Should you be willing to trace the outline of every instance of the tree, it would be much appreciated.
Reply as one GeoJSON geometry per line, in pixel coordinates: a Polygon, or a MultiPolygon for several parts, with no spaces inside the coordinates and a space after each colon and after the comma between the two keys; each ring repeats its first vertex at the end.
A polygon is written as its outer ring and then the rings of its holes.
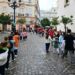
{"type": "Polygon", "coordinates": [[[18,18],[17,23],[24,24],[26,23],[26,19],[21,19],[23,18],[19,19],[18,18]]]}
{"type": "Polygon", "coordinates": [[[5,15],[3,12],[1,15],[0,13],[0,22],[3,26],[3,31],[5,29],[5,25],[10,24],[11,24],[11,19],[9,15],[5,15]]]}
{"type": "Polygon", "coordinates": [[[20,29],[18,30],[22,30],[23,23],[24,25],[26,23],[26,19],[25,18],[21,18],[17,20],[17,24],[18,22],[19,24],[20,29]]]}
{"type": "Polygon", "coordinates": [[[43,18],[45,19],[41,20],[41,24],[43,27],[48,26],[50,26],[51,23],[50,22],[47,18],[43,18]]]}
{"type": "Polygon", "coordinates": [[[72,23],[72,17],[68,17],[62,16],[62,20],[60,21],[64,24],[65,34],[67,30],[67,29],[66,25],[70,23],[72,23]]]}
{"type": "Polygon", "coordinates": [[[58,17],[54,17],[51,22],[52,25],[56,27],[56,25],[58,25],[59,24],[58,17]]]}

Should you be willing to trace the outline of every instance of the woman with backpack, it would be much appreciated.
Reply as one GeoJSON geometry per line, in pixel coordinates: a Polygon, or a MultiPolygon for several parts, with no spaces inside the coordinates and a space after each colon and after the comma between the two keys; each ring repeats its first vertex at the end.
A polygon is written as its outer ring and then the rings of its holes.
{"type": "Polygon", "coordinates": [[[9,36],[8,39],[8,48],[9,48],[7,60],[6,66],[7,70],[9,67],[9,63],[11,55],[12,57],[12,62],[14,59],[14,41],[12,36],[9,36]]]}

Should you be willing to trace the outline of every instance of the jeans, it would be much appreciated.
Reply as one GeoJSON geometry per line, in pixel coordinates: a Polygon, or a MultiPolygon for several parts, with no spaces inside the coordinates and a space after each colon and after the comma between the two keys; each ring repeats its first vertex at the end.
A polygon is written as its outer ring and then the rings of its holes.
{"type": "Polygon", "coordinates": [[[48,54],[49,50],[50,43],[46,43],[45,46],[46,44],[46,51],[48,54]]]}
{"type": "Polygon", "coordinates": [[[6,66],[6,68],[9,68],[9,63],[11,55],[12,55],[12,60],[14,60],[14,51],[9,51],[8,54],[6,66]]]}
{"type": "Polygon", "coordinates": [[[17,55],[18,55],[18,49],[14,49],[14,54],[17,55]]]}

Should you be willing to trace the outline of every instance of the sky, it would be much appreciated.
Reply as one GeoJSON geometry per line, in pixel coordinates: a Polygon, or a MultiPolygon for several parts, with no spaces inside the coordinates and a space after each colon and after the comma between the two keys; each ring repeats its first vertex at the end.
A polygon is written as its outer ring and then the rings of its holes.
{"type": "Polygon", "coordinates": [[[40,10],[46,10],[47,11],[51,9],[51,8],[56,6],[56,1],[58,0],[39,0],[40,10]]]}

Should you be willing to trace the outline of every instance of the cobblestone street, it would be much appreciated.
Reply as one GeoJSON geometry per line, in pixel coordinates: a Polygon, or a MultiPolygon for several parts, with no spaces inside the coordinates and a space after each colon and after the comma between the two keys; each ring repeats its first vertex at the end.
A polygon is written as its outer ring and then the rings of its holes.
{"type": "Polygon", "coordinates": [[[44,43],[44,39],[43,37],[39,37],[39,35],[34,34],[30,34],[29,32],[28,37],[29,38],[25,41],[20,41],[20,46],[18,51],[18,53],[19,51],[18,56],[15,61],[10,63],[10,68],[7,72],[6,70],[6,75],[75,75],[75,65],[71,65],[68,61],[70,60],[64,59],[64,60],[59,57],[56,53],[53,53],[52,49],[50,49],[50,53],[48,54],[45,53],[44,43]]]}

